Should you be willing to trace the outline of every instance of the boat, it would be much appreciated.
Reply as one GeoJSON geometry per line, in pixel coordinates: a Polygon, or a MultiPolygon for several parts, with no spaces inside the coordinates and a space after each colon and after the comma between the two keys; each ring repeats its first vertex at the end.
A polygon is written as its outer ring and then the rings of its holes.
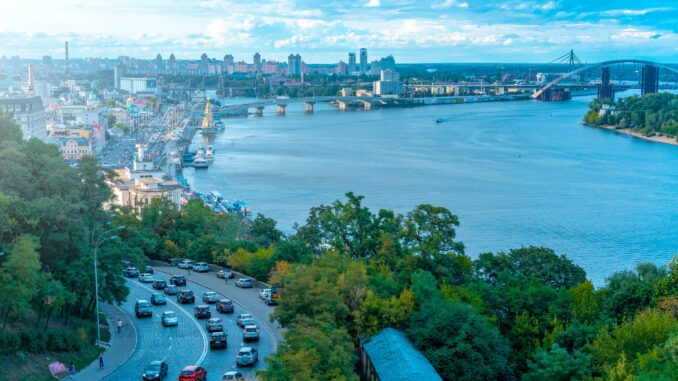
{"type": "Polygon", "coordinates": [[[216,122],[215,121],[215,125],[218,131],[224,131],[225,129],[225,124],[220,120],[216,122]]]}
{"type": "Polygon", "coordinates": [[[205,159],[209,160],[213,160],[214,158],[214,150],[212,146],[207,146],[204,152],[204,155],[205,159]]]}
{"type": "Polygon", "coordinates": [[[208,135],[217,133],[217,128],[214,122],[212,110],[212,106],[209,98],[208,98],[205,105],[204,115],[202,123],[202,128],[201,135],[208,135]]]}
{"type": "Polygon", "coordinates": [[[444,122],[444,119],[440,118],[437,118],[435,122],[437,123],[435,124],[438,124],[444,122]]]}
{"type": "Polygon", "coordinates": [[[187,163],[191,163],[193,162],[195,158],[197,153],[195,152],[187,152],[182,155],[182,162],[187,163]]]}
{"type": "Polygon", "coordinates": [[[196,169],[206,169],[209,167],[209,163],[203,156],[197,157],[197,155],[193,162],[193,167],[196,169]]]}

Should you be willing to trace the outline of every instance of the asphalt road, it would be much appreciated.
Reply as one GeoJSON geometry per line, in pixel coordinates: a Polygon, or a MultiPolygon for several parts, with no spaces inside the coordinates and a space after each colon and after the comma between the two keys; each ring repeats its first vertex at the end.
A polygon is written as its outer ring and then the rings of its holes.
{"type": "MultiPolygon", "coordinates": [[[[137,347],[127,362],[114,372],[103,379],[107,381],[130,380],[139,380],[146,365],[154,360],[165,359],[169,367],[169,373],[166,380],[176,380],[181,369],[188,365],[200,365],[207,368],[209,380],[220,380],[224,372],[235,369],[235,356],[241,346],[253,346],[259,350],[259,362],[252,368],[240,368],[240,372],[248,379],[255,379],[256,370],[266,367],[263,359],[271,354],[275,347],[275,340],[266,325],[262,325],[260,316],[254,315],[255,321],[260,327],[260,341],[243,344],[241,331],[234,319],[241,313],[249,312],[236,303],[234,314],[220,314],[211,304],[212,317],[219,317],[223,319],[224,329],[228,336],[228,348],[209,350],[209,335],[205,327],[206,320],[198,320],[193,317],[193,309],[195,305],[202,304],[202,294],[209,289],[189,282],[185,288],[191,289],[196,294],[196,304],[177,305],[175,296],[167,296],[167,306],[153,306],[153,317],[137,319],[134,315],[134,307],[136,299],[150,299],[151,293],[155,291],[151,284],[141,283],[135,279],[126,281],[131,293],[121,309],[131,317],[135,327],[124,326],[123,330],[135,329],[137,336],[137,347]],[[176,311],[180,324],[176,327],[163,327],[160,320],[161,313],[168,310],[176,311]]],[[[169,280],[169,275],[155,271],[154,278],[169,280]]],[[[118,321],[114,315],[112,321],[118,321]]],[[[258,297],[255,292],[252,297],[258,297]]]]}

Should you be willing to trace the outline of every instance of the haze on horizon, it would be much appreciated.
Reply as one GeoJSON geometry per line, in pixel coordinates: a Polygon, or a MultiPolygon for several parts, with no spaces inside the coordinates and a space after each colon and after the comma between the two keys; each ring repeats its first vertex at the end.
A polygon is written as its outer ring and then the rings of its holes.
{"type": "Polygon", "coordinates": [[[678,62],[678,3],[674,0],[628,1],[534,0],[436,0],[432,1],[400,0],[323,1],[317,0],[261,0],[255,7],[248,2],[228,0],[118,0],[114,2],[26,0],[10,5],[11,11],[0,13],[0,55],[39,58],[46,54],[58,59],[63,58],[63,41],[69,40],[71,57],[117,57],[123,55],[153,59],[158,52],[166,58],[173,52],[178,59],[196,59],[203,53],[219,58],[229,52],[238,60],[250,61],[253,53],[258,51],[266,59],[285,61],[288,53],[300,53],[307,63],[335,63],[363,47],[367,48],[371,60],[392,53],[398,63],[475,62],[548,62],[573,48],[583,61],[592,62],[615,58],[649,59],[667,63],[678,62]]]}

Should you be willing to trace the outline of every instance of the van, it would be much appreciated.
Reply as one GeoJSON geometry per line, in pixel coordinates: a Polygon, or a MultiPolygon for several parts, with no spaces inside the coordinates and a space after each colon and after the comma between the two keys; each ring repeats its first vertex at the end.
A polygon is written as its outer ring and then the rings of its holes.
{"type": "Polygon", "coordinates": [[[146,317],[152,317],[153,311],[152,313],[152,308],[151,303],[146,300],[140,300],[138,299],[135,304],[135,314],[137,318],[146,317]]]}

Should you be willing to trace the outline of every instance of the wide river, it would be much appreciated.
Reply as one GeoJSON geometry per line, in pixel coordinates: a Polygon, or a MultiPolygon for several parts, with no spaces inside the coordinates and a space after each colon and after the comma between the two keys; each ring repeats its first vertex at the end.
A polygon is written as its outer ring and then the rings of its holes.
{"type": "MultiPolygon", "coordinates": [[[[274,106],[267,109],[263,117],[225,119],[226,130],[215,139],[216,160],[208,170],[186,169],[185,175],[192,187],[200,192],[219,191],[227,198],[245,200],[255,213],[262,213],[279,221],[279,228],[289,232],[295,222],[304,223],[310,207],[330,203],[350,191],[365,196],[364,203],[374,211],[384,207],[405,213],[421,202],[444,206],[459,216],[461,224],[456,237],[464,243],[470,256],[489,251],[502,251],[528,245],[543,245],[569,257],[586,270],[589,278],[599,285],[614,271],[633,268],[640,262],[668,263],[678,252],[678,147],[645,141],[612,132],[582,126],[581,121],[591,97],[579,97],[565,103],[528,101],[436,106],[405,109],[361,110],[341,112],[329,105],[317,104],[314,114],[305,114],[302,105],[289,106],[285,116],[276,116],[274,106]],[[444,118],[445,122],[436,125],[435,118],[444,118]]],[[[200,145],[201,136],[197,134],[194,146],[200,145]]]]}

